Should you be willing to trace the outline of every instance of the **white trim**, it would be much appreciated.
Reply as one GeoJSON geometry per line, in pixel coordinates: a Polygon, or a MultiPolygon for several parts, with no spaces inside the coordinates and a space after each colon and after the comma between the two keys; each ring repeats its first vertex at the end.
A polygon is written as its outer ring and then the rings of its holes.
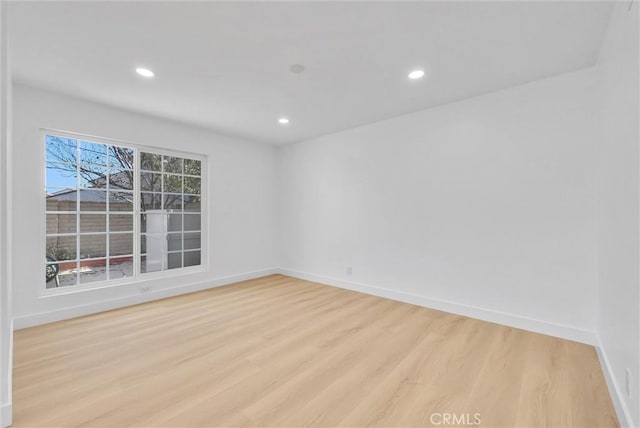
{"type": "Polygon", "coordinates": [[[8,346],[9,364],[8,372],[10,377],[9,376],[8,383],[9,395],[7,398],[7,403],[2,405],[0,409],[0,428],[10,427],[13,423],[13,409],[12,405],[13,395],[13,354],[14,342],[13,337],[14,323],[12,319],[9,324],[10,333],[8,346]]]}
{"type": "MultiPolygon", "coordinates": [[[[76,215],[76,232],[61,235],[76,237],[76,285],[62,288],[47,288],[44,282],[38,289],[39,298],[70,293],[131,284],[156,278],[168,278],[174,275],[183,275],[209,270],[209,244],[208,235],[209,231],[208,208],[209,194],[208,177],[209,159],[208,155],[170,149],[164,149],[126,141],[74,132],[41,127],[39,131],[42,147],[44,170],[43,181],[46,189],[54,186],[47,186],[46,179],[47,155],[47,136],[50,135],[77,140],[77,152],[76,159],[77,177],[79,177],[81,142],[86,141],[112,146],[119,146],[131,149],[135,151],[133,172],[135,176],[133,190],[121,190],[134,196],[133,211],[82,211],[80,205],[80,185],[79,178],[76,179],[76,210],[59,212],[63,214],[76,215]],[[149,153],[182,158],[201,162],[200,176],[181,173],[169,174],[183,177],[198,177],[201,181],[200,194],[201,202],[200,212],[181,212],[183,222],[186,215],[200,215],[200,230],[187,231],[183,229],[181,233],[200,233],[201,244],[199,249],[191,249],[185,251],[200,251],[200,264],[171,270],[165,268],[157,272],[141,273],[140,264],[141,257],[140,242],[142,236],[140,224],[141,219],[140,200],[142,194],[139,177],[141,172],[141,155],[143,151],[149,153]],[[109,254],[110,214],[124,214],[133,216],[133,232],[125,231],[120,233],[133,233],[133,255],[118,255],[117,258],[133,256],[133,276],[125,278],[110,279],[108,269],[111,258],[109,254]],[[91,232],[83,235],[104,235],[106,240],[106,256],[86,259],[80,258],[81,214],[104,214],[106,218],[106,232],[91,232]],[[105,259],[107,280],[85,283],[81,282],[80,266],[83,262],[94,259],[105,259]]],[[[46,210],[46,200],[41,199],[40,204],[44,209],[44,222],[45,226],[44,240],[62,234],[47,234],[46,229],[46,215],[60,213],[46,210]]],[[[109,205],[108,193],[110,189],[108,181],[104,190],[107,196],[107,205],[109,205]]],[[[162,202],[164,193],[163,185],[160,192],[143,192],[161,195],[162,202]]],[[[164,163],[159,173],[164,181],[164,163]]],[[[180,251],[184,265],[184,244],[180,251]]],[[[110,168],[108,159],[109,153],[107,149],[107,164],[104,168],[110,168]]],[[[181,196],[193,194],[185,194],[183,189],[181,196]]]]}
{"type": "Polygon", "coordinates": [[[41,290],[38,298],[47,298],[53,296],[57,296],[107,288],[128,286],[150,281],[155,280],[178,277],[195,274],[204,273],[209,271],[201,266],[190,266],[192,267],[162,271],[152,272],[141,274],[136,277],[133,276],[119,279],[100,281],[85,284],[81,284],[70,286],[54,287],[41,290]]]}
{"type": "Polygon", "coordinates": [[[12,404],[10,403],[8,404],[2,405],[0,408],[0,427],[4,428],[12,425],[13,419],[12,404]]]}
{"type": "Polygon", "coordinates": [[[174,156],[185,157],[196,160],[207,161],[208,155],[189,151],[169,149],[143,144],[117,139],[72,131],[63,130],[52,128],[41,127],[39,130],[41,135],[53,133],[57,136],[65,138],[91,140],[102,144],[132,146],[129,148],[139,149],[145,151],[154,151],[155,154],[160,154],[170,156],[174,156]]]}
{"type": "Polygon", "coordinates": [[[607,384],[609,393],[611,397],[618,419],[619,423],[621,427],[634,427],[633,420],[630,412],[624,399],[624,395],[615,377],[609,360],[606,352],[599,337],[597,337],[597,345],[595,346],[601,367],[603,373],[607,384]]]}
{"type": "Polygon", "coordinates": [[[278,269],[274,268],[254,271],[186,284],[177,287],[154,289],[148,293],[117,298],[107,300],[83,305],[75,306],[53,311],[40,313],[14,318],[13,323],[14,330],[30,327],[62,320],[96,313],[152,301],[222,286],[238,282],[262,277],[278,273],[278,269]]]}
{"type": "Polygon", "coordinates": [[[356,282],[283,268],[280,268],[279,273],[289,276],[377,296],[464,316],[516,328],[570,340],[591,345],[596,345],[596,334],[592,331],[521,316],[470,305],[424,296],[356,282]]]}
{"type": "Polygon", "coordinates": [[[12,103],[12,77],[11,73],[7,25],[8,21],[7,16],[8,9],[5,2],[0,2],[0,427],[12,425],[13,334],[12,313],[12,218],[11,202],[12,198],[12,103]]]}

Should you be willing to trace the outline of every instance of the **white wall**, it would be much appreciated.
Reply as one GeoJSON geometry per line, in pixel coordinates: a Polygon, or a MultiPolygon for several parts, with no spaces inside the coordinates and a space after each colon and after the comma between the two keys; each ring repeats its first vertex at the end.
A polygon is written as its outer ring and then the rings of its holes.
{"type": "MultiPolygon", "coordinates": [[[[634,426],[640,422],[638,405],[640,342],[638,311],[640,271],[638,85],[638,15],[627,12],[627,4],[616,5],[599,66],[353,129],[277,149],[150,117],[138,115],[20,85],[14,91],[13,199],[12,204],[14,243],[12,254],[14,322],[20,327],[268,273],[278,264],[291,274],[585,342],[600,342],[607,371],[622,402],[624,418],[634,426]],[[202,153],[209,156],[209,272],[149,282],[155,293],[139,295],[143,283],[42,298],[37,290],[43,285],[42,270],[36,261],[44,258],[43,152],[40,127],[61,129],[149,145],[202,153]],[[630,367],[632,396],[626,398],[624,369],[630,367]]],[[[1,369],[8,367],[6,323],[0,317],[1,369]]]]}
{"type": "Polygon", "coordinates": [[[12,370],[12,327],[11,294],[8,260],[10,260],[10,214],[8,210],[7,198],[10,193],[8,175],[10,164],[8,160],[10,154],[9,143],[11,136],[11,78],[8,63],[7,45],[6,6],[5,2],[0,2],[0,427],[10,426],[12,419],[12,370]]]}
{"type": "Polygon", "coordinates": [[[146,300],[262,274],[277,266],[274,249],[275,235],[275,186],[276,148],[220,135],[209,131],[122,111],[80,100],[20,85],[14,85],[14,138],[13,142],[14,194],[12,205],[14,217],[13,276],[14,291],[13,308],[16,328],[139,301],[146,300]],[[44,176],[44,148],[39,128],[58,129],[111,138],[144,145],[200,153],[208,156],[209,271],[132,286],[120,286],[40,298],[39,289],[44,286],[43,273],[45,223],[43,190],[44,176]],[[150,284],[153,293],[141,295],[139,287],[150,284]]]}
{"type": "Polygon", "coordinates": [[[597,134],[594,68],[565,75],[388,120],[282,148],[280,162],[281,264],[289,273],[330,283],[587,342],[593,342],[596,323],[596,234],[594,169],[597,134]]]}
{"type": "Polygon", "coordinates": [[[640,319],[638,314],[640,305],[639,280],[640,259],[639,244],[639,161],[640,151],[639,116],[639,71],[638,18],[640,5],[636,3],[632,9],[628,10],[628,2],[616,4],[601,53],[599,65],[599,75],[602,91],[603,135],[598,154],[599,164],[599,186],[598,191],[599,205],[599,265],[598,332],[603,353],[623,406],[629,424],[635,426],[640,424],[639,396],[640,388],[640,319]],[[631,370],[631,396],[627,397],[625,383],[625,367],[631,370]]]}

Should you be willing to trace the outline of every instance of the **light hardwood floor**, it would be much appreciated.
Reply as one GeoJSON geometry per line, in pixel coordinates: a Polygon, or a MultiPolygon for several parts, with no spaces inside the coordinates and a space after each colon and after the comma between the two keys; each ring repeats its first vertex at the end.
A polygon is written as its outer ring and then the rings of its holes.
{"type": "Polygon", "coordinates": [[[224,287],[23,330],[15,333],[14,392],[15,427],[88,426],[113,427],[138,426],[277,426],[286,427],[319,426],[427,426],[440,423],[447,413],[465,418],[456,425],[474,424],[477,412],[481,427],[588,427],[618,426],[594,347],[278,275],[224,287]]]}

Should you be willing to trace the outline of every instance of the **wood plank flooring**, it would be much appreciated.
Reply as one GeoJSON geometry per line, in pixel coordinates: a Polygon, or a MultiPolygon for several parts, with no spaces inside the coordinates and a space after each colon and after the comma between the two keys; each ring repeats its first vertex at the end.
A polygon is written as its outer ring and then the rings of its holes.
{"type": "Polygon", "coordinates": [[[610,427],[618,424],[594,347],[278,275],[274,275],[219,288],[23,330],[15,333],[14,388],[14,426],[174,427],[263,426],[282,427],[379,426],[383,427],[474,426],[489,427],[610,427]]]}

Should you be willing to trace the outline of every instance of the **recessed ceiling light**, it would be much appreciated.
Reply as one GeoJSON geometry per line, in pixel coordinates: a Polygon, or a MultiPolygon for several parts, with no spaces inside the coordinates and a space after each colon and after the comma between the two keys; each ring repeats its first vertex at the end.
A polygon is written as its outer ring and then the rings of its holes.
{"type": "Polygon", "coordinates": [[[304,65],[300,64],[294,64],[290,66],[290,71],[295,74],[299,74],[303,72],[304,72],[305,68],[304,65]]]}
{"type": "Polygon", "coordinates": [[[154,72],[146,68],[138,67],[135,72],[141,76],[148,78],[154,77],[154,72]]]}
{"type": "Polygon", "coordinates": [[[409,78],[415,80],[419,79],[423,77],[425,73],[423,70],[419,69],[418,69],[410,72],[408,75],[409,78]]]}
{"type": "Polygon", "coordinates": [[[278,122],[282,125],[286,125],[290,123],[290,120],[286,117],[282,117],[278,119],[278,122]]]}

